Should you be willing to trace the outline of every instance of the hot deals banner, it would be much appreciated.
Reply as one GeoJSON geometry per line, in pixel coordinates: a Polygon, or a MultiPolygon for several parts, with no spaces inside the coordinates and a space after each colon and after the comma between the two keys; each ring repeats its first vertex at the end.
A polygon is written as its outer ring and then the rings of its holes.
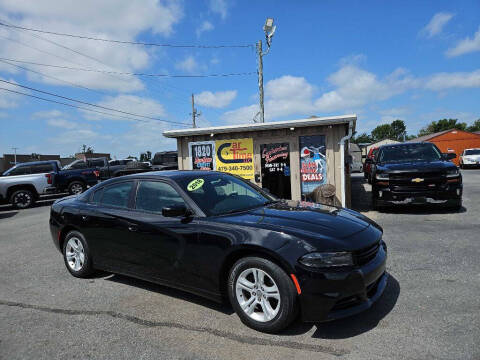
{"type": "Polygon", "coordinates": [[[245,138],[243,139],[237,139],[219,140],[215,141],[216,155],[216,169],[219,171],[226,172],[240,176],[246,179],[254,179],[253,146],[253,139],[249,138],[245,138]]]}
{"type": "Polygon", "coordinates": [[[325,135],[317,135],[313,136],[300,136],[300,162],[301,184],[301,189],[302,195],[309,194],[317,187],[327,182],[327,164],[325,154],[325,135]]]}

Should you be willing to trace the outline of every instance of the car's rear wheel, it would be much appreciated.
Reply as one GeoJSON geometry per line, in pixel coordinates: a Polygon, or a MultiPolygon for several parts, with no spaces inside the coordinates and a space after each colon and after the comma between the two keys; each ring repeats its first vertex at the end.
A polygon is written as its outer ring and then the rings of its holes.
{"type": "Polygon", "coordinates": [[[20,209],[24,209],[32,206],[35,202],[35,197],[33,193],[29,190],[25,189],[14,191],[10,197],[10,202],[14,208],[20,209]]]}
{"type": "Polygon", "coordinates": [[[77,231],[70,231],[66,236],[63,246],[63,253],[65,264],[69,272],[75,277],[84,278],[89,276],[94,272],[90,253],[88,245],[83,235],[77,231]]]}
{"type": "Polygon", "coordinates": [[[297,314],[297,295],[295,287],[292,281],[282,268],[270,261],[266,259],[258,257],[247,257],[239,260],[235,263],[230,272],[228,284],[229,299],[234,309],[243,323],[252,328],[259,331],[272,333],[280,331],[289,325],[295,318],[297,314]]]}
{"type": "Polygon", "coordinates": [[[77,195],[82,193],[86,190],[86,186],[83,182],[79,181],[72,181],[68,186],[68,192],[72,195],[77,195]]]}

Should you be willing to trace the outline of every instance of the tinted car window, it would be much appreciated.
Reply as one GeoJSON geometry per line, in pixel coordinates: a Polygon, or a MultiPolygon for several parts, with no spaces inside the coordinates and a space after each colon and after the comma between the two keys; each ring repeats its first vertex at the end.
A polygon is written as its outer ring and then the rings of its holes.
{"type": "Polygon", "coordinates": [[[93,196],[91,201],[94,203],[99,203],[102,197],[103,192],[103,188],[94,192],[93,196]]]}
{"type": "Polygon", "coordinates": [[[31,167],[29,166],[20,166],[11,170],[7,173],[8,176],[23,175],[31,174],[31,167]]]}
{"type": "Polygon", "coordinates": [[[90,167],[103,167],[104,165],[104,161],[102,160],[89,160],[89,163],[90,167]]]}
{"type": "Polygon", "coordinates": [[[182,198],[172,186],[166,183],[153,181],[141,181],[138,186],[136,198],[136,209],[149,211],[159,213],[161,213],[163,207],[167,207],[179,205],[185,205],[183,198],[182,198]]]}
{"type": "Polygon", "coordinates": [[[472,150],[467,150],[465,151],[465,155],[480,155],[480,149],[470,149],[472,150]]]}
{"type": "Polygon", "coordinates": [[[246,210],[265,205],[275,200],[275,198],[259,191],[248,182],[227,174],[210,174],[206,175],[185,177],[177,181],[185,191],[207,215],[218,215],[246,210]]]}
{"type": "Polygon", "coordinates": [[[41,164],[33,165],[31,170],[32,174],[47,173],[53,172],[54,170],[53,164],[49,163],[44,163],[46,164],[41,164]]]}
{"type": "Polygon", "coordinates": [[[71,165],[69,168],[74,169],[82,169],[87,168],[87,166],[86,162],[82,161],[79,161],[79,162],[72,164],[71,165]]]}
{"type": "Polygon", "coordinates": [[[121,163],[117,160],[113,160],[115,161],[110,161],[109,164],[111,166],[115,166],[120,164],[121,163]]]}
{"type": "Polygon", "coordinates": [[[101,204],[111,206],[127,208],[128,204],[130,193],[134,182],[123,182],[118,184],[117,184],[106,187],[103,191],[103,195],[101,200],[101,204]]]}
{"type": "Polygon", "coordinates": [[[441,154],[436,147],[431,144],[413,144],[409,145],[388,146],[382,149],[379,154],[379,162],[396,162],[419,161],[435,161],[441,159],[441,154]]]}

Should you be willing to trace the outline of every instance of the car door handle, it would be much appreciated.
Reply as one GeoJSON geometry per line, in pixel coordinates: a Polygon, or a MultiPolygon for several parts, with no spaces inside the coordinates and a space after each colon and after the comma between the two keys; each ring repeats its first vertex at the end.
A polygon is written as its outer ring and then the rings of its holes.
{"type": "Polygon", "coordinates": [[[133,224],[129,224],[131,225],[128,225],[128,230],[132,232],[134,232],[138,231],[138,226],[133,224]]]}

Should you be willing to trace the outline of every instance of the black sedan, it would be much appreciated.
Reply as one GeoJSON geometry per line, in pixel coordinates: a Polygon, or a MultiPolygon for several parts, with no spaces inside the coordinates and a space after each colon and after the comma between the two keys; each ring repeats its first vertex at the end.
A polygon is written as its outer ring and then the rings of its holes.
{"type": "Polygon", "coordinates": [[[359,213],[350,210],[310,203],[278,200],[252,183],[228,174],[203,171],[165,171],[131,175],[106,181],[77,196],[58,200],[52,205],[50,227],[55,246],[62,252],[67,269],[75,277],[88,277],[96,269],[122,274],[185,290],[218,301],[228,298],[238,315],[245,324],[260,331],[275,332],[284,328],[295,319],[299,311],[304,321],[317,322],[349,316],[368,308],[379,298],[386,286],[386,247],[382,239],[382,229],[375,223],[359,213]]]}

